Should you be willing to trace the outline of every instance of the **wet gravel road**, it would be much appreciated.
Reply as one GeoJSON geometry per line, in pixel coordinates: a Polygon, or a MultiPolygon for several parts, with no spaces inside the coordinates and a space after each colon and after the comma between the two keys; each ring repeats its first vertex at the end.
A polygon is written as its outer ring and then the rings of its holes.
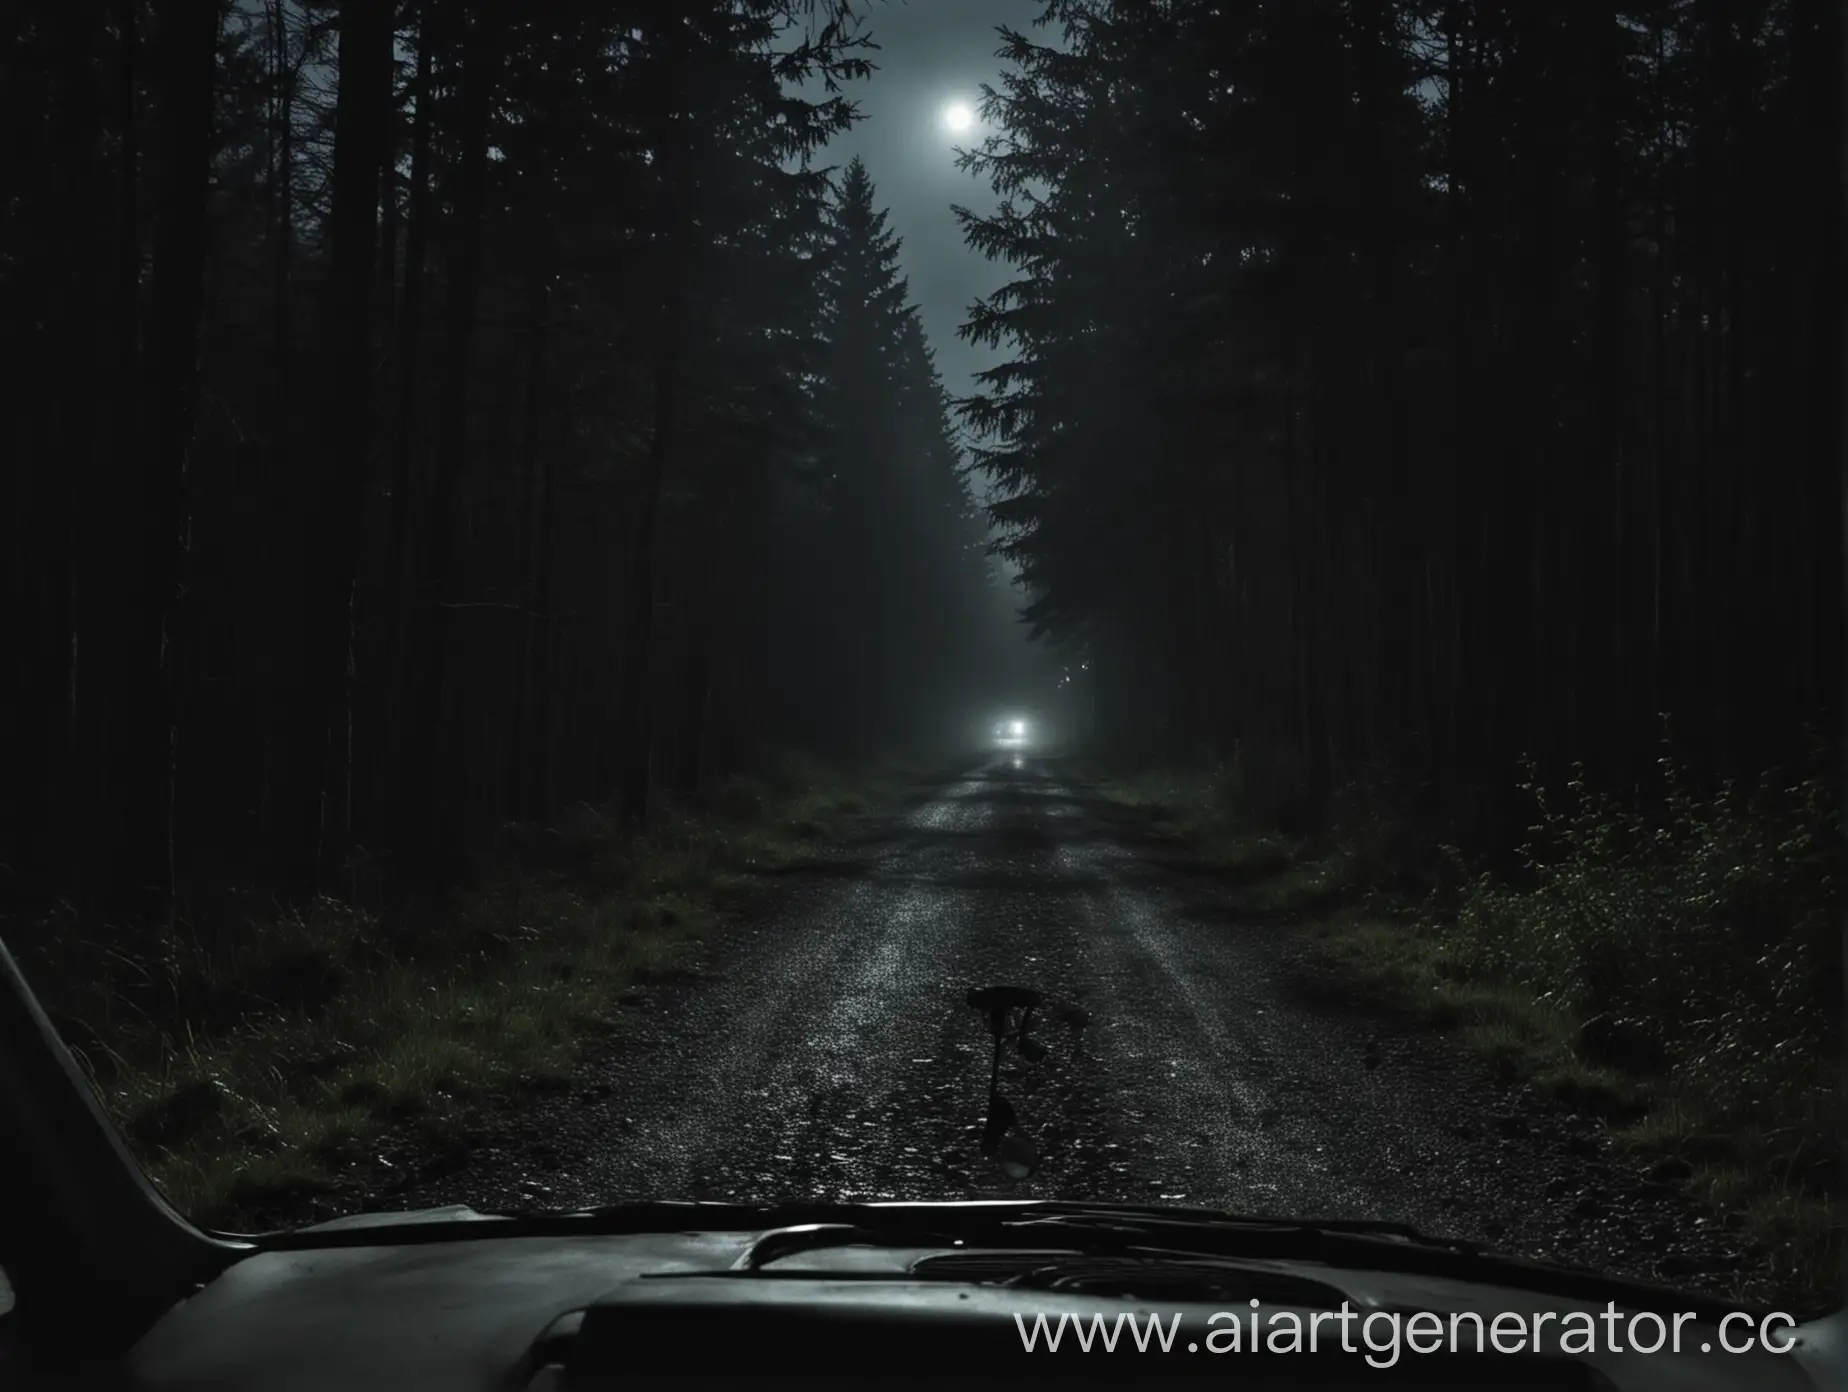
{"type": "Polygon", "coordinates": [[[1755,1261],[1717,1224],[1698,1218],[1672,1185],[1615,1155],[1599,1126],[1483,1076],[1448,1045],[1318,991],[1291,929],[1238,914],[1227,887],[1176,866],[1119,832],[1051,763],[1005,756],[933,791],[763,894],[706,942],[693,974],[643,993],[572,1092],[535,1099],[508,1133],[400,1189],[388,1206],[573,1207],[633,1198],[926,1199],[1037,1197],[1180,1203],[1257,1214],[1391,1219],[1516,1250],[1737,1295],[1753,1290],[1755,1261]],[[1033,1179],[1009,1184],[978,1152],[991,1048],[982,1019],[963,1002],[971,986],[1007,982],[1044,995],[1043,1063],[1008,1058],[1002,1082],[1043,1156],[1033,1179]]]}

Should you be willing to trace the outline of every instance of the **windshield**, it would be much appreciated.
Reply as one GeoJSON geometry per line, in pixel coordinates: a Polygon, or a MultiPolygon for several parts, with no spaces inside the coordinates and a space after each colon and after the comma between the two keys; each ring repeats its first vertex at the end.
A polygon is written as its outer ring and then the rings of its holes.
{"type": "Polygon", "coordinates": [[[1805,1310],[1832,1303],[1841,1250],[1840,713],[1843,707],[1836,176],[1807,157],[1836,120],[1835,44],[1815,7],[1207,0],[737,0],[235,4],[41,7],[0,56],[12,155],[0,216],[0,314],[14,343],[5,938],[147,1173],[197,1223],[239,1233],[454,1202],[496,1212],[652,1200],[1065,1198],[1319,1220],[1382,1219],[1520,1254],[1805,1310]],[[970,992],[999,985],[1036,994],[1001,1018],[970,992]]]}

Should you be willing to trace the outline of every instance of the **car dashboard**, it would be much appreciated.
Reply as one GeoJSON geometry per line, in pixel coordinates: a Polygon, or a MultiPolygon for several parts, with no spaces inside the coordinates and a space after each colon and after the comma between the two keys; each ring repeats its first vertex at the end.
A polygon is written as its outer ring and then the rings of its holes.
{"type": "Polygon", "coordinates": [[[1200,1263],[1087,1257],[1067,1250],[806,1242],[786,1232],[502,1235],[490,1221],[371,1230],[362,1222],[329,1225],[238,1261],[159,1321],[126,1357],[127,1386],[148,1389],[482,1389],[540,1392],[581,1387],[862,1386],[869,1378],[906,1387],[997,1388],[1040,1379],[1071,1383],[1230,1381],[1241,1387],[1501,1386],[1558,1389],[1803,1389],[1823,1386],[1800,1354],[1697,1352],[1713,1331],[1689,1325],[1683,1352],[1371,1352],[1356,1333],[1344,1352],[1335,1325],[1323,1325],[1317,1353],[1225,1347],[1229,1322],[1247,1336],[1254,1300],[1271,1321],[1292,1313],[1305,1329],[1317,1311],[1387,1312],[1474,1316],[1605,1309],[1603,1305],[1433,1277],[1290,1261],[1215,1262],[1204,1299],[1200,1263]],[[1062,1273],[1053,1283],[1020,1284],[1041,1268],[1062,1273]],[[1149,1337],[1151,1316],[1172,1338],[1149,1337]],[[1116,1329],[1114,1352],[1097,1331],[1116,1329]]]}

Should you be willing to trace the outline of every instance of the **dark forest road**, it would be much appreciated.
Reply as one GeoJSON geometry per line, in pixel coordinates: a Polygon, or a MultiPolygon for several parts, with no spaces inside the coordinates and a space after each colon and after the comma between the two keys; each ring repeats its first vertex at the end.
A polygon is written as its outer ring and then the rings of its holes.
{"type": "Polygon", "coordinates": [[[1051,763],[1006,755],[949,783],[774,887],[708,941],[694,975],[655,987],[587,1067],[580,1090],[537,1099],[511,1132],[393,1196],[391,1206],[574,1207],[627,1199],[935,1199],[1033,1197],[1172,1203],[1289,1217],[1387,1218],[1529,1254],[1724,1288],[1745,1275],[1725,1233],[1697,1219],[1677,1194],[1616,1157],[1597,1126],[1481,1075],[1442,1040],[1398,1027],[1319,991],[1290,928],[1238,915],[1226,887],[1129,840],[1051,763]],[[1002,1082],[1043,1156],[1035,1177],[1012,1185],[977,1153],[991,1048],[983,1021],[963,1000],[971,986],[1007,982],[1044,995],[1043,1063],[1007,1059],[1002,1082]]]}

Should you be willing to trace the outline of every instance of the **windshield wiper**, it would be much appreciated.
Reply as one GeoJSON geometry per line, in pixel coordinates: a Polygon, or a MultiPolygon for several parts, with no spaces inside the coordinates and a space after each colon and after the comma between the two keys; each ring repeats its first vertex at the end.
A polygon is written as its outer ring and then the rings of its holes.
{"type": "MultiPolygon", "coordinates": [[[[910,1221],[885,1225],[863,1221],[786,1223],[762,1233],[732,1264],[733,1271],[757,1271],[805,1252],[845,1246],[928,1247],[1000,1250],[1057,1250],[1084,1256],[1284,1257],[1332,1260],[1362,1253],[1378,1257],[1377,1243],[1403,1244],[1408,1240],[1396,1233],[1385,1237],[1366,1231],[1347,1233],[1314,1224],[1221,1220],[1222,1226],[1204,1226],[1196,1221],[1169,1221],[1103,1212],[1076,1211],[919,1225],[910,1221]],[[1331,1245],[1342,1249],[1330,1256],[1331,1245]]],[[[1414,1234],[1427,1249],[1473,1255],[1472,1248],[1414,1234]]]]}
{"type": "Polygon", "coordinates": [[[1241,1232],[1312,1229],[1322,1232],[1358,1235],[1456,1251],[1487,1251],[1482,1245],[1447,1236],[1431,1234],[1400,1222],[1366,1219],[1323,1219],[1307,1220],[1272,1216],[1234,1215],[1219,1210],[1161,1205],[1097,1204],[1053,1201],[1033,1204],[1020,1215],[1022,1221],[1048,1219],[1109,1226],[1164,1224],[1192,1232],[1201,1226],[1241,1232]]]}
{"type": "MultiPolygon", "coordinates": [[[[536,1208],[477,1210],[466,1206],[396,1212],[372,1212],[301,1228],[244,1237],[264,1250],[288,1250],[319,1247],[440,1241],[538,1231],[633,1233],[722,1230],[743,1231],[781,1225],[788,1209],[779,1205],[667,1200],[626,1202],[581,1209],[536,1208]],[[476,1225],[486,1219],[491,1233],[476,1225]]],[[[817,1212],[839,1214],[843,1205],[818,1205],[817,1212]]]]}
{"type": "Polygon", "coordinates": [[[1448,1261],[1479,1257],[1492,1262],[1514,1262],[1520,1259],[1498,1257],[1475,1244],[1424,1234],[1403,1225],[1362,1221],[1318,1222],[1056,1204],[1030,1204],[988,1212],[898,1210],[845,1206],[832,1210],[784,1209],[774,1212],[779,1224],[762,1234],[736,1267],[754,1269],[805,1250],[854,1245],[954,1246],[999,1249],[1059,1248],[1089,1255],[1150,1254],[1220,1257],[1270,1257],[1399,1266],[1408,1252],[1424,1252],[1448,1261]]]}

